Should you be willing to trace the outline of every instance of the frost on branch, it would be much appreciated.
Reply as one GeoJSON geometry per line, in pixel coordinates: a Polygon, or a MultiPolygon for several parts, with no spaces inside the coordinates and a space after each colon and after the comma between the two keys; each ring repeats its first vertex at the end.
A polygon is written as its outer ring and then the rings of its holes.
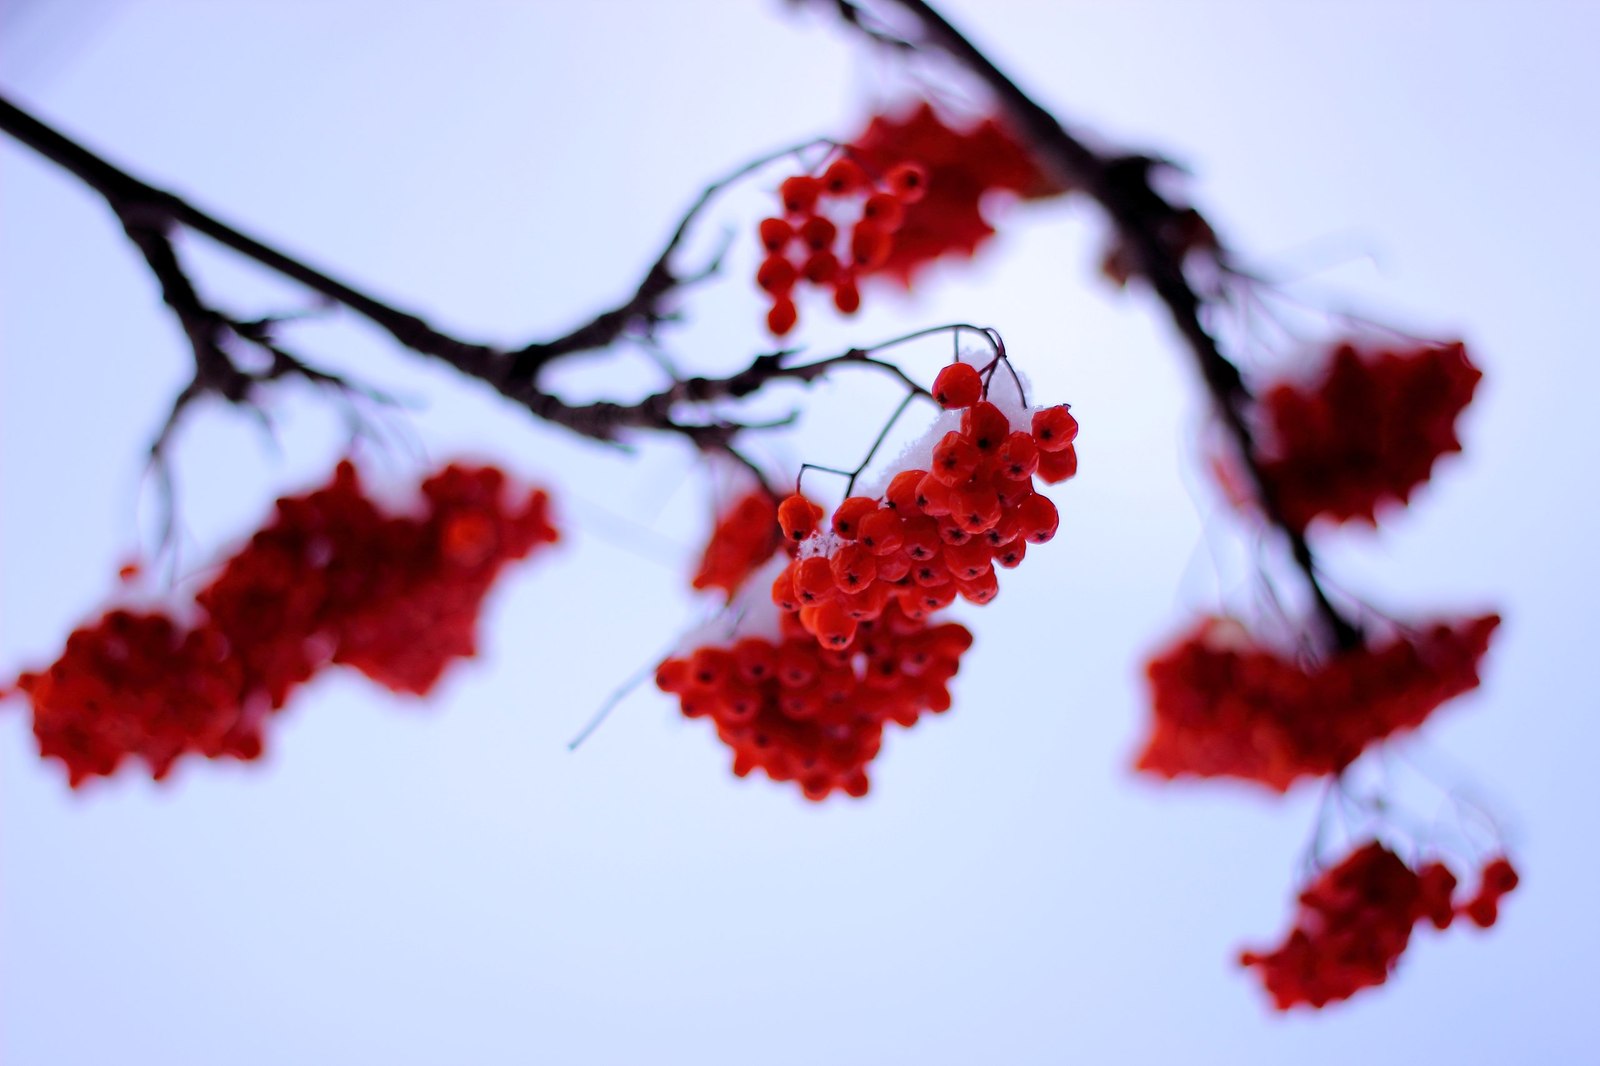
{"type": "Polygon", "coordinates": [[[1232,619],[1208,618],[1150,661],[1147,670],[1154,714],[1150,736],[1136,763],[1138,770],[1164,777],[1235,777],[1284,791],[1299,779],[1340,773],[1369,746],[1393,734],[1418,727],[1443,703],[1478,686],[1478,665],[1500,620],[1493,614],[1431,625],[1328,655],[1315,663],[1264,646],[1232,619]]]}
{"type": "Polygon", "coordinates": [[[366,497],[353,464],[342,462],[330,484],[305,495],[280,499],[269,522],[226,562],[181,614],[114,610],[71,634],[62,657],[46,670],[21,674],[15,685],[31,701],[42,756],[64,762],[74,788],[91,776],[112,775],[128,756],[139,757],[160,780],[183,754],[253,760],[262,754],[265,721],[300,686],[330,664],[348,665],[395,692],[426,695],[452,661],[476,654],[476,623],[484,598],[505,566],[556,540],[544,491],[513,488],[499,469],[450,465],[423,482],[416,514],[388,514],[366,497]]]}
{"type": "Polygon", "coordinates": [[[1281,945],[1267,953],[1245,951],[1240,954],[1241,965],[1255,969],[1278,1011],[1301,1005],[1319,1008],[1385,982],[1408,945],[1413,927],[1424,920],[1443,931],[1459,913],[1485,929],[1496,921],[1499,900],[1517,886],[1518,876],[1505,856],[1496,856],[1482,867],[1479,890],[1471,899],[1453,900],[1458,880],[1446,864],[1435,860],[1416,869],[1375,839],[1356,849],[1334,867],[1327,869],[1300,893],[1297,922],[1281,945]]]}

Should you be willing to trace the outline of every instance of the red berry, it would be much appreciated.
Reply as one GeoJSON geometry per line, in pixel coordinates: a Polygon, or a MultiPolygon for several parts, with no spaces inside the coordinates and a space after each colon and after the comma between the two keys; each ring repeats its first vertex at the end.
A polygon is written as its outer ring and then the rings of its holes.
{"type": "Polygon", "coordinates": [[[869,197],[863,207],[862,218],[888,233],[892,233],[900,227],[904,220],[904,209],[901,200],[887,193],[878,193],[869,197]]]}
{"type": "Polygon", "coordinates": [[[793,541],[801,541],[816,531],[823,513],[821,508],[801,495],[796,494],[790,496],[780,503],[778,510],[778,522],[786,539],[793,541]]]}
{"type": "Polygon", "coordinates": [[[837,227],[830,219],[820,216],[812,216],[804,221],[799,230],[802,241],[813,251],[820,251],[831,248],[837,235],[837,227]]]}
{"type": "Polygon", "coordinates": [[[964,484],[975,472],[982,457],[977,447],[959,432],[953,430],[946,433],[933,450],[931,476],[944,484],[952,487],[964,484]]]}
{"type": "Polygon", "coordinates": [[[774,253],[765,258],[758,268],[756,275],[757,284],[763,290],[776,295],[786,294],[791,290],[797,278],[797,271],[789,259],[782,255],[774,253]]]}
{"type": "Polygon", "coordinates": [[[878,509],[877,501],[870,497],[857,497],[849,497],[838,506],[833,517],[832,524],[835,533],[846,540],[854,540],[858,534],[858,523],[865,517],[878,509]]]}
{"type": "Polygon", "coordinates": [[[1068,411],[1068,406],[1063,404],[1035,412],[1032,419],[1032,433],[1041,451],[1052,452],[1063,450],[1073,443],[1078,433],[1078,422],[1068,411]]]}
{"type": "Polygon", "coordinates": [[[885,494],[887,507],[895,509],[908,517],[917,510],[916,496],[918,487],[922,479],[927,475],[927,471],[919,470],[906,470],[898,473],[891,480],[885,494]]]}
{"type": "Polygon", "coordinates": [[[1074,447],[1070,445],[1059,451],[1039,451],[1037,475],[1045,484],[1056,484],[1074,477],[1078,468],[1077,454],[1074,447]]]}
{"type": "Polygon", "coordinates": [[[876,269],[888,261],[893,249],[892,237],[888,228],[869,220],[863,220],[854,227],[850,242],[852,262],[859,268],[866,270],[876,269]]]}
{"type": "Polygon", "coordinates": [[[814,284],[823,285],[832,281],[837,275],[840,269],[838,259],[832,251],[815,251],[807,258],[800,271],[802,277],[814,284]]]}
{"type": "Polygon", "coordinates": [[[787,296],[781,296],[776,299],[767,316],[767,327],[774,336],[783,336],[790,332],[797,323],[798,310],[795,302],[787,296]]]}
{"type": "Polygon", "coordinates": [[[813,211],[822,189],[822,184],[816,177],[797,175],[786,179],[780,184],[779,195],[786,212],[795,215],[805,215],[813,211]]]}
{"type": "Polygon", "coordinates": [[[834,302],[837,309],[842,313],[848,315],[855,313],[859,309],[861,300],[859,290],[854,280],[853,274],[847,271],[841,270],[834,280],[834,302]]]}
{"type": "Polygon", "coordinates": [[[1482,873],[1482,892],[1498,897],[1506,895],[1516,888],[1519,882],[1519,877],[1515,869],[1506,857],[1499,855],[1485,866],[1482,873]]]}
{"type": "Polygon", "coordinates": [[[983,386],[980,374],[971,364],[957,362],[945,366],[935,378],[932,391],[935,400],[946,410],[970,407],[982,397],[983,386]]]}
{"type": "Polygon", "coordinates": [[[805,605],[815,605],[832,599],[838,587],[829,559],[823,556],[812,556],[797,562],[795,570],[794,585],[797,596],[805,605]]]}
{"type": "Polygon", "coordinates": [[[1039,467],[1040,455],[1036,442],[1030,434],[1020,431],[1010,433],[998,450],[999,472],[1003,478],[1019,482],[1029,480],[1039,467]]]}
{"type": "Polygon", "coordinates": [[[1011,433],[1010,422],[997,406],[987,400],[980,400],[962,413],[962,431],[980,451],[986,453],[996,451],[1011,433]]]}
{"type": "Polygon", "coordinates": [[[885,175],[885,183],[893,194],[903,203],[914,203],[922,199],[927,189],[927,172],[923,167],[915,163],[906,162],[892,167],[885,175]]]}
{"type": "Polygon", "coordinates": [[[761,221],[758,228],[761,243],[768,252],[781,252],[794,235],[794,228],[787,220],[779,218],[766,218],[761,221]]]}
{"type": "Polygon", "coordinates": [[[847,156],[842,156],[829,165],[822,176],[822,182],[828,193],[836,197],[848,194],[866,185],[865,175],[859,164],[853,159],[847,156]]]}
{"type": "Polygon", "coordinates": [[[874,511],[862,518],[858,526],[858,540],[878,556],[889,555],[898,552],[904,544],[904,537],[901,528],[902,520],[896,510],[887,507],[874,511]]]}
{"type": "Polygon", "coordinates": [[[1037,544],[1045,543],[1053,538],[1059,526],[1059,513],[1053,502],[1043,495],[1035,494],[1024,499],[1018,506],[1018,514],[1022,537],[1029,542],[1037,544]]]}

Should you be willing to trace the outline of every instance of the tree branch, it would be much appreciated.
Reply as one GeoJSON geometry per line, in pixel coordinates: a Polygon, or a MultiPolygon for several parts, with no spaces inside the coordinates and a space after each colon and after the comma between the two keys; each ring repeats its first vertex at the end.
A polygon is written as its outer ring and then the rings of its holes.
{"type": "Polygon", "coordinates": [[[1032,146],[1034,158],[1063,185],[1081,190],[1100,204],[1176,326],[1242,457],[1268,522],[1286,538],[1293,560],[1309,586],[1317,613],[1340,649],[1360,644],[1360,630],[1334,607],[1319,580],[1315,560],[1304,534],[1285,522],[1272,485],[1261,474],[1247,417],[1251,397],[1237,368],[1222,352],[1199,318],[1202,301],[1184,273],[1181,254],[1163,234],[1165,224],[1179,211],[1149,185],[1150,159],[1140,155],[1101,155],[1070,133],[1054,115],[1031,98],[966,37],[923,0],[881,0],[909,14],[921,31],[920,46],[942,51],[988,86],[1016,131],[1032,146]]]}
{"type": "MultiPolygon", "coordinates": [[[[0,96],[0,130],[78,177],[106,200],[142,253],[161,285],[164,300],[178,317],[196,352],[197,379],[174,404],[174,419],[196,395],[214,391],[238,403],[257,378],[237,368],[219,344],[227,330],[253,341],[242,325],[204,306],[177,260],[170,234],[180,227],[199,233],[375,323],[408,350],[443,361],[463,374],[486,383],[539,418],[594,440],[612,442],[628,428],[677,434],[703,450],[724,452],[744,461],[733,448],[733,439],[745,426],[731,421],[679,422],[674,410],[678,403],[748,395],[761,385],[767,363],[759,359],[742,373],[719,383],[696,378],[634,403],[597,402],[574,405],[539,387],[538,371],[557,356],[608,346],[636,322],[651,326],[663,317],[662,304],[667,294],[714,271],[717,263],[694,275],[679,276],[668,264],[696,216],[724,186],[796,148],[787,148],[744,166],[703,190],[629,300],[562,337],[507,352],[491,345],[458,339],[430,326],[422,317],[381,300],[206,213],[180,197],[138,179],[0,96]]],[[[270,379],[293,372],[325,381],[335,377],[314,370],[274,348],[270,379]]],[[[774,376],[797,377],[799,371],[787,368],[774,376]]]]}

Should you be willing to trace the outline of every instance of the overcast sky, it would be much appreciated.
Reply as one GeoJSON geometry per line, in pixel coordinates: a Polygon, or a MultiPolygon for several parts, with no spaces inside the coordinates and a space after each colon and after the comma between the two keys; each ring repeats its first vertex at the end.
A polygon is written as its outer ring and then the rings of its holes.
{"type": "MultiPolygon", "coordinates": [[[[162,786],[127,773],[74,794],[37,752],[20,703],[0,706],[0,1061],[18,1066],[135,1063],[1094,1063],[1580,1062],[1596,1047],[1595,684],[1595,395],[1597,8],[1586,4],[957,2],[948,13],[1069,123],[1183,163],[1189,194],[1248,258],[1300,281],[1293,295],[1470,344],[1486,379],[1462,426],[1466,447],[1389,527],[1320,542],[1338,587],[1403,618],[1504,610],[1482,690],[1446,708],[1393,764],[1397,785],[1426,822],[1453,787],[1487,800],[1506,822],[1525,880],[1495,931],[1419,932],[1392,985],[1325,1013],[1276,1017],[1233,956],[1284,931],[1317,795],[1136,782],[1126,769],[1144,726],[1140,658],[1199,612],[1249,607],[1251,543],[1208,488],[1192,446],[1205,414],[1173,335],[1145,296],[1112,292],[1093,275],[1102,225],[1083,204],[1020,208],[978,263],[935,271],[914,297],[869,290],[862,318],[844,324],[811,307],[800,340],[822,351],[956,319],[996,325],[1041,399],[1071,401],[1083,424],[1081,477],[1057,490],[1063,533],[1004,578],[997,602],[961,613],[976,634],[949,714],[888,738],[869,800],[805,804],[791,788],[731,777],[726,750],[653,691],[636,693],[576,755],[564,745],[615,687],[704,615],[685,579],[713,492],[694,456],[661,441],[624,453],[577,442],[406,354],[348,316],[324,313],[295,328],[296,350],[405,397],[404,446],[371,462],[394,481],[454,455],[487,456],[554,489],[569,542],[510,576],[485,617],[484,652],[422,704],[330,672],[278,718],[261,765],[185,764],[162,786]]],[[[0,88],[154,183],[468,337],[511,344],[558,332],[626,293],[701,185],[759,153],[820,134],[845,135],[912,83],[826,19],[765,2],[458,3],[70,0],[0,8],[0,88]]],[[[187,372],[181,336],[104,204],[24,149],[0,140],[0,673],[44,663],[113,595],[116,566],[152,539],[155,506],[141,458],[187,372]]],[[[275,444],[247,414],[206,407],[180,429],[176,460],[187,574],[257,525],[273,497],[323,479],[345,443],[340,410],[293,386],[273,398],[275,444]]],[[[696,373],[735,366],[765,345],[748,234],[777,172],[730,196],[696,235],[691,259],[732,226],[741,238],[726,278],[689,298],[667,354],[696,373]]],[[[845,377],[774,402],[805,406],[800,429],[764,448],[773,461],[851,464],[895,399],[878,381],[845,377]]],[[[183,244],[204,292],[242,314],[315,310],[309,297],[198,241],[183,244]]],[[[564,381],[575,394],[645,389],[654,363],[631,350],[564,381]]],[[[907,368],[930,379],[944,348],[906,352],[907,368]]]]}

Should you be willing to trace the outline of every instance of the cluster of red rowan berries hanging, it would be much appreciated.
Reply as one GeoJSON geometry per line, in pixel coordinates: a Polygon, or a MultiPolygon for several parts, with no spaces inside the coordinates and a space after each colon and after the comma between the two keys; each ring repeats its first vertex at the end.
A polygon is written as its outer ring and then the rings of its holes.
{"type": "Polygon", "coordinates": [[[983,384],[976,368],[961,361],[946,367],[935,380],[934,395],[944,409],[961,411],[959,426],[938,437],[927,469],[916,467],[895,472],[882,496],[850,496],[839,505],[824,528],[822,510],[801,496],[791,496],[778,507],[778,519],[785,538],[798,546],[798,556],[773,582],[772,599],[827,648],[848,648],[859,624],[876,618],[892,603],[910,619],[924,618],[951,605],[958,596],[978,605],[990,602],[999,590],[995,569],[1019,566],[1030,545],[1046,544],[1058,531],[1059,513],[1049,498],[1035,491],[1035,478],[1052,485],[1076,473],[1076,421],[1064,405],[1034,411],[1026,428],[1017,428],[1004,410],[980,396],[983,384]]]}
{"type": "Polygon", "coordinates": [[[1397,732],[1418,727],[1439,705],[1479,685],[1478,665],[1500,620],[1493,614],[1425,627],[1414,634],[1397,634],[1386,644],[1351,647],[1312,665],[1259,645],[1237,621],[1211,617],[1152,660],[1147,666],[1154,720],[1150,736],[1137,762],[1138,770],[1162,776],[1235,777],[1284,791],[1300,777],[1338,774],[1373,744],[1397,732]]]}
{"type": "Polygon", "coordinates": [[[798,175],[785,179],[778,188],[784,215],[761,220],[757,232],[767,254],[756,271],[756,284],[773,299],[766,321],[773,335],[786,335],[799,321],[794,289],[804,282],[830,291],[834,305],[842,314],[854,314],[860,307],[859,277],[888,263],[908,205],[916,202],[926,192],[927,174],[918,163],[899,162],[875,177],[848,154],[836,158],[820,176],[798,175]]]}
{"type": "Polygon", "coordinates": [[[712,532],[691,583],[696,590],[718,588],[725,592],[730,602],[749,576],[770,559],[782,543],[777,521],[777,502],[771,493],[759,488],[741,496],[724,512],[717,516],[712,532]]]}
{"type": "Polygon", "coordinates": [[[999,346],[983,372],[969,362],[955,361],[937,374],[931,394],[945,413],[925,440],[908,448],[908,456],[927,456],[926,465],[902,460],[881,495],[849,495],[831,514],[797,492],[775,506],[761,491],[739,498],[717,521],[694,584],[727,589],[737,630],[697,636],[657,670],[657,688],[676,696],[686,717],[712,719],[721,740],[734,750],[737,775],[760,769],[777,781],[798,781],[808,799],[819,800],[838,790],[859,797],[868,789],[867,766],[878,752],[885,724],[913,725],[923,713],[950,707],[949,684],[972,637],[963,626],[933,619],[959,597],[983,605],[999,591],[994,568],[1018,566],[1029,547],[1051,540],[1060,522],[1054,503],[1035,491],[1035,479],[1052,485],[1075,474],[1077,422],[1065,406],[1007,411],[986,398],[988,382],[1004,360],[999,346]],[[768,565],[757,571],[752,563],[764,550],[768,565]]]}
{"type": "Polygon", "coordinates": [[[901,116],[879,115],[818,175],[795,175],[780,183],[781,215],[762,220],[757,231],[766,254],[756,273],[757,285],[773,299],[766,321],[773,335],[786,335],[798,322],[797,290],[805,283],[828,291],[841,314],[853,314],[861,304],[860,282],[868,276],[886,276],[908,286],[917,269],[945,255],[970,255],[996,231],[984,215],[984,201],[995,192],[1028,199],[1054,196],[1066,191],[1043,172],[1023,146],[996,120],[988,117],[965,129],[950,126],[924,101],[901,116]]]}
{"type": "Polygon", "coordinates": [[[914,160],[927,172],[927,195],[908,206],[888,257],[873,273],[895,279],[909,287],[916,270],[944,256],[970,256],[996,231],[986,215],[997,198],[1044,199],[1068,191],[1051,178],[1003,124],[991,116],[965,126],[948,124],[930,104],[922,102],[898,115],[876,115],[863,132],[851,140],[847,151],[865,166],[882,172],[901,160],[914,160]]]}
{"type": "Polygon", "coordinates": [[[948,682],[958,672],[960,655],[971,645],[971,633],[955,622],[935,625],[907,617],[892,607],[875,620],[864,622],[847,648],[824,648],[790,616],[783,617],[777,637],[745,636],[726,643],[702,642],[687,655],[668,658],[657,670],[656,683],[661,690],[678,697],[685,717],[711,719],[721,740],[734,752],[733,772],[742,777],[759,768],[775,781],[798,783],[807,799],[820,802],[836,790],[859,798],[869,791],[867,767],[879,752],[885,725],[912,726],[924,711],[943,712],[951,705],[948,682]]]}
{"type": "Polygon", "coordinates": [[[63,761],[74,788],[90,776],[110,775],[130,756],[142,758],[159,780],[184,753],[249,760],[260,756],[265,718],[330,663],[348,665],[392,691],[426,695],[452,660],[475,655],[475,629],[482,602],[504,566],[557,539],[542,490],[513,490],[500,470],[450,465],[423,482],[419,515],[386,515],[365,496],[353,464],[342,462],[330,484],[306,495],[279,499],[274,516],[195,595],[190,626],[165,613],[114,610],[71,634],[62,657],[45,671],[21,674],[15,685],[31,702],[42,756],[63,761]]]}
{"type": "Polygon", "coordinates": [[[1385,504],[1403,505],[1417,487],[1428,480],[1435,462],[1444,454],[1461,450],[1454,424],[1471,399],[1482,374],[1471,364],[1462,343],[1363,348],[1345,340],[1333,346],[1315,380],[1306,386],[1280,382],[1259,399],[1258,466],[1287,525],[1302,530],[1319,517],[1338,523],[1358,519],[1375,524],[1377,508],[1385,504]]]}
{"type": "Polygon", "coordinates": [[[1479,891],[1465,903],[1453,900],[1458,879],[1443,862],[1431,862],[1416,870],[1378,841],[1370,841],[1327,870],[1300,893],[1297,922],[1283,943],[1269,953],[1241,952],[1240,964],[1258,969],[1263,983],[1279,1011],[1301,1004],[1319,1008],[1385,982],[1408,945],[1413,926],[1425,920],[1441,931],[1449,927],[1458,914],[1464,914],[1479,927],[1488,928],[1497,918],[1499,900],[1517,886],[1518,874],[1504,855],[1492,858],[1482,868],[1479,891]]]}

